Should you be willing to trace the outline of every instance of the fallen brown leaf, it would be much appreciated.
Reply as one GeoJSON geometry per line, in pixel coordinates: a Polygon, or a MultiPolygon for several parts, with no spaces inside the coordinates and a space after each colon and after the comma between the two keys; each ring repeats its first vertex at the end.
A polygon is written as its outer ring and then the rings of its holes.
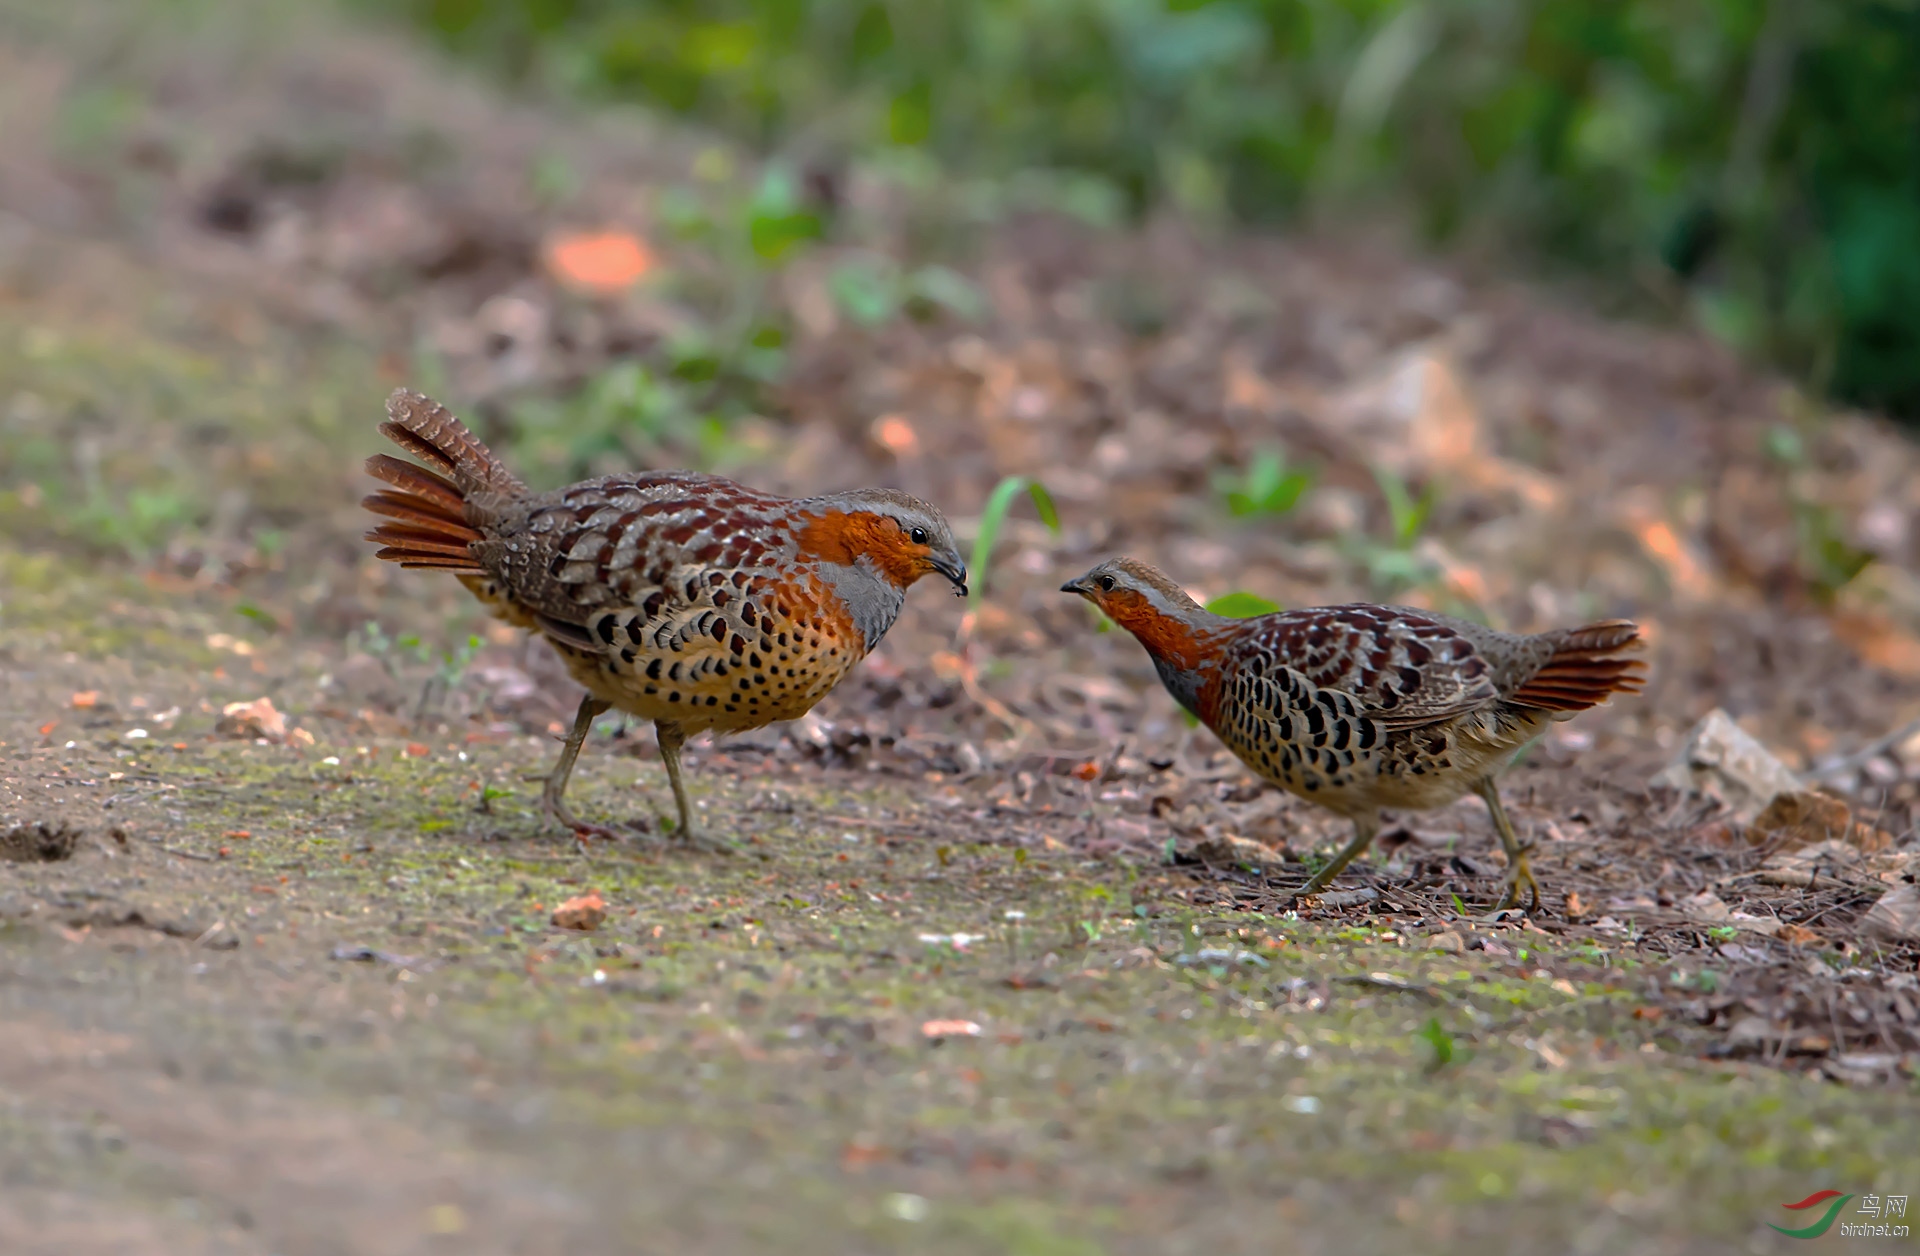
{"type": "Polygon", "coordinates": [[[562,234],[550,239],[545,250],[545,260],[550,273],[563,285],[588,294],[603,296],[617,295],[631,287],[654,268],[653,253],[642,240],[631,232],[615,229],[605,231],[562,234]]]}
{"type": "Polygon", "coordinates": [[[567,899],[553,911],[550,923],[559,928],[582,931],[593,931],[603,923],[607,914],[604,900],[597,890],[567,899]]]}
{"type": "Polygon", "coordinates": [[[216,726],[216,733],[223,736],[239,738],[264,738],[274,741],[284,740],[287,731],[285,714],[276,709],[269,698],[263,697],[250,702],[234,702],[223,706],[221,718],[216,726]]]}

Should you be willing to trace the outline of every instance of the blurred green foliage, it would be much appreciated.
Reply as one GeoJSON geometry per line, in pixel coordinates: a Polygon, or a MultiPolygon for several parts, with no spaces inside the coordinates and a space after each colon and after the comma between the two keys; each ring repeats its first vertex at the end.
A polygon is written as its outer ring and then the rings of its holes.
{"type": "Polygon", "coordinates": [[[1039,481],[1026,476],[1008,475],[998,483],[983,508],[968,564],[971,583],[969,590],[970,605],[977,608],[984,597],[993,547],[1014,501],[1023,492],[1029,494],[1044,525],[1057,536],[1061,530],[1059,515],[1051,494],[1039,481]]]}
{"type": "Polygon", "coordinates": [[[1215,614],[1233,618],[1247,618],[1279,612],[1282,608],[1276,603],[1257,594],[1242,590],[1228,593],[1215,598],[1205,604],[1205,609],[1215,614]]]}
{"type": "Polygon", "coordinates": [[[1230,514],[1236,517],[1284,514],[1293,509],[1313,482],[1313,473],[1308,469],[1289,466],[1284,450],[1269,447],[1257,451],[1245,469],[1217,472],[1214,481],[1216,490],[1225,502],[1230,514]]]}
{"type": "Polygon", "coordinates": [[[1067,169],[1099,176],[1135,208],[1167,202],[1198,218],[1269,222],[1321,207],[1391,206],[1436,238],[1461,237],[1578,265],[1672,300],[1733,344],[1787,366],[1843,398],[1920,417],[1920,0],[1136,0],[401,0],[409,13],[454,48],[514,77],[586,96],[636,99],[705,120],[767,148],[796,143],[847,154],[908,145],[972,175],[1067,169]]]}

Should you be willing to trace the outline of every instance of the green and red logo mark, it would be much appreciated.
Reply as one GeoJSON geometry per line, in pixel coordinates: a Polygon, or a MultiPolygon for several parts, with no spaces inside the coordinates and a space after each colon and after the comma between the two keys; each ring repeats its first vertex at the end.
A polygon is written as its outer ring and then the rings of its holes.
{"type": "Polygon", "coordinates": [[[1823,1236],[1830,1229],[1841,1210],[1854,1196],[1830,1189],[1816,1192],[1796,1203],[1789,1203],[1781,1206],[1796,1211],[1814,1208],[1827,1201],[1833,1201],[1823,1216],[1816,1221],[1802,1228],[1790,1229],[1769,1222],[1770,1227],[1785,1236],[1798,1239],[1813,1239],[1823,1236]]]}

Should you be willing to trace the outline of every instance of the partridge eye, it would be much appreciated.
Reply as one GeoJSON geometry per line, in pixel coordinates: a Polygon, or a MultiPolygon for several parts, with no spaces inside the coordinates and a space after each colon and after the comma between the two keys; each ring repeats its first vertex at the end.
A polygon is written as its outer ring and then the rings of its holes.
{"type": "Polygon", "coordinates": [[[928,544],[929,539],[927,531],[923,528],[916,527],[911,529],[910,534],[910,538],[913,543],[919,545],[924,545],[928,544]]]}
{"type": "Polygon", "coordinates": [[[1110,592],[1114,590],[1116,583],[1115,578],[1110,575],[1101,577],[1100,583],[1102,590],[1110,592]]]}

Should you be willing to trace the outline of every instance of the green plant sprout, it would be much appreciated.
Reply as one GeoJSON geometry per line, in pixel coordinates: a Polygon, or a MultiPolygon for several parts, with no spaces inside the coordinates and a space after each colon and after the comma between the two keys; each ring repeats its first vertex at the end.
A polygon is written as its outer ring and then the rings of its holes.
{"type": "Polygon", "coordinates": [[[1031,496],[1042,523],[1056,536],[1061,532],[1061,526],[1056,506],[1050,494],[1039,481],[1026,476],[1008,475],[997,484],[983,508],[969,560],[969,606],[976,609],[984,597],[992,550],[1014,500],[1024,491],[1031,496]]]}
{"type": "Polygon", "coordinates": [[[985,310],[985,301],[969,281],[944,266],[928,266],[905,272],[891,259],[875,254],[860,254],[841,261],[828,276],[828,289],[841,313],[858,326],[869,328],[885,325],[903,313],[922,318],[943,312],[967,322],[978,318],[985,310]]]}
{"type": "Polygon", "coordinates": [[[410,652],[420,665],[431,665],[432,670],[424,682],[415,708],[414,723],[420,723],[431,706],[457,684],[482,647],[481,638],[473,634],[447,651],[437,651],[414,633],[390,638],[377,621],[369,620],[360,630],[348,632],[347,644],[348,651],[359,650],[379,660],[393,680],[400,681],[404,653],[410,652]]]}
{"type": "Polygon", "coordinates": [[[1431,565],[1415,553],[1415,548],[1428,522],[1437,498],[1437,488],[1429,482],[1416,497],[1403,479],[1391,470],[1376,464],[1371,470],[1388,508],[1388,536],[1383,542],[1363,538],[1359,544],[1359,556],[1373,584],[1387,596],[1432,575],[1431,565]]]}
{"type": "Polygon", "coordinates": [[[281,626],[277,618],[267,611],[250,604],[242,603],[235,607],[236,613],[259,625],[269,632],[278,632],[281,626]]]}
{"type": "Polygon", "coordinates": [[[802,204],[796,183],[790,171],[778,163],[767,166],[746,207],[747,238],[754,254],[765,264],[775,267],[785,261],[798,247],[819,237],[824,229],[820,217],[802,204]]]}
{"type": "Polygon", "coordinates": [[[1282,609],[1277,603],[1253,593],[1244,590],[1226,593],[1207,602],[1204,607],[1208,612],[1232,618],[1248,618],[1278,612],[1282,609]]]}
{"type": "Polygon", "coordinates": [[[1229,511],[1234,517],[1277,516],[1292,510],[1314,481],[1311,469],[1289,467],[1283,450],[1268,447],[1257,452],[1244,472],[1223,472],[1215,477],[1215,487],[1224,499],[1229,511]]]}
{"type": "Polygon", "coordinates": [[[1872,554],[1852,544],[1840,510],[1806,493],[1796,473],[1809,468],[1812,460],[1800,431],[1779,423],[1768,430],[1764,442],[1768,455],[1788,473],[1787,491],[1795,521],[1799,570],[1818,600],[1829,603],[1874,560],[1872,554]]]}
{"type": "Polygon", "coordinates": [[[1388,506],[1390,523],[1390,543],[1400,550],[1410,548],[1418,539],[1427,522],[1436,499],[1435,486],[1429,482],[1416,499],[1402,478],[1384,466],[1376,465],[1371,470],[1388,506]]]}
{"type": "Polygon", "coordinates": [[[1429,1073],[1437,1072],[1447,1066],[1455,1057],[1452,1038],[1441,1024],[1437,1016],[1429,1019],[1427,1023],[1415,1036],[1430,1048],[1431,1054],[1425,1069],[1429,1073]]]}

